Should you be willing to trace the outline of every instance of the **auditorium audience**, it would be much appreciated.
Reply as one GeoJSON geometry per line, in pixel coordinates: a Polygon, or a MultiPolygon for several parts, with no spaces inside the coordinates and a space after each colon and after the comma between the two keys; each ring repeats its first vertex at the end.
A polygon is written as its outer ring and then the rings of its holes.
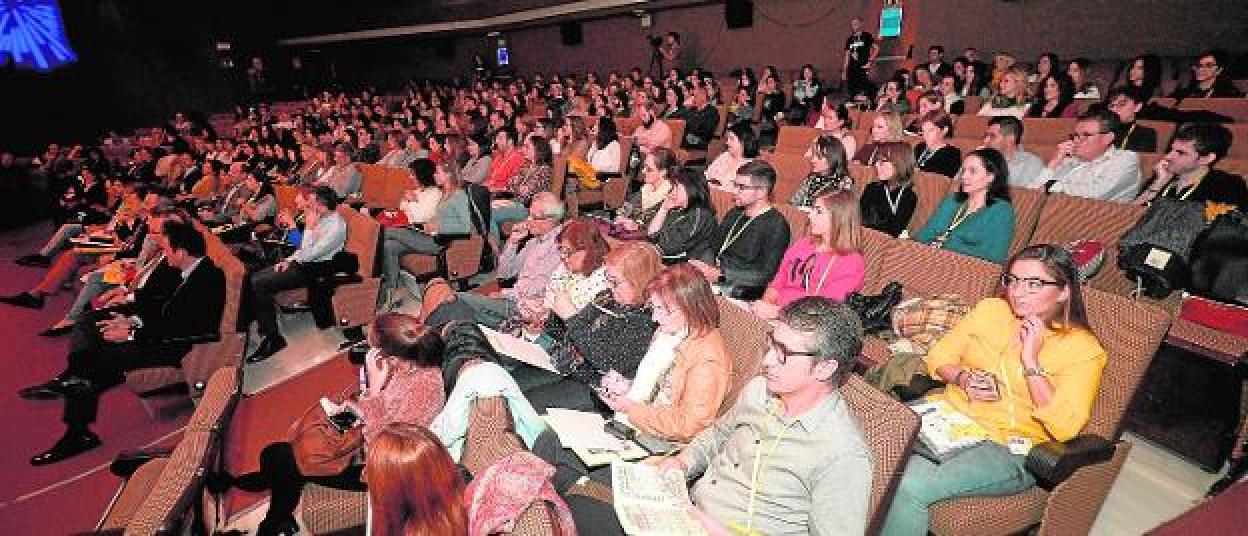
{"type": "Polygon", "coordinates": [[[998,81],[994,86],[995,90],[992,96],[985,102],[976,114],[982,116],[993,116],[1010,115],[1021,119],[1027,111],[1027,102],[1029,98],[1029,89],[1026,72],[1019,68],[1015,67],[1004,71],[1000,76],[998,81]]]}
{"type": "Polygon", "coordinates": [[[914,237],[918,242],[999,263],[1005,260],[1014,233],[1015,215],[1008,191],[1008,168],[1003,156],[994,149],[985,148],[973,151],[965,158],[959,178],[959,191],[944,198],[926,223],[914,237]]]}
{"type": "Polygon", "coordinates": [[[1075,90],[1074,99],[1094,99],[1099,100],[1101,97],[1101,93],[1098,87],[1090,80],[1086,78],[1087,71],[1091,64],[1090,60],[1080,57],[1071,61],[1067,66],[1066,73],[1073,85],[1075,90]]]}
{"type": "Polygon", "coordinates": [[[1161,89],[1162,65],[1160,58],[1153,53],[1139,55],[1127,62],[1125,69],[1118,76],[1124,81],[1120,87],[1124,87],[1134,90],[1142,98],[1147,101],[1159,95],[1161,89]]]}
{"type": "Polygon", "coordinates": [[[651,220],[647,230],[649,240],[658,247],[664,264],[672,264],[705,257],[718,227],[705,181],[694,171],[682,168],[669,177],[672,186],[667,196],[651,220]]]}
{"type": "Polygon", "coordinates": [[[800,124],[804,122],[809,111],[823,91],[822,83],[819,79],[815,68],[810,64],[806,64],[801,67],[801,71],[798,78],[793,82],[793,86],[791,107],[788,113],[788,118],[792,123],[800,124]]]}
{"type": "MultiPolygon", "coordinates": [[[[691,92],[690,101],[682,118],[686,121],[683,140],[679,140],[680,147],[688,149],[705,150],[713,137],[719,123],[719,113],[705,89],[701,88],[696,88],[691,92]]],[[[668,136],[669,140],[671,135],[669,128],[668,136]]],[[[671,142],[666,145],[671,149],[671,142]]],[[[754,112],[750,111],[751,118],[754,112]]],[[[643,114],[643,123],[646,118],[643,114]]],[[[651,110],[652,115],[655,110],[651,110]]]]}
{"type": "Polygon", "coordinates": [[[465,154],[466,160],[462,163],[461,178],[464,183],[483,184],[489,175],[491,169],[492,159],[489,140],[480,135],[465,136],[465,154]]]}
{"type": "MultiPolygon", "coordinates": [[[[858,534],[866,532],[870,499],[873,461],[861,428],[838,389],[852,367],[862,345],[862,327],[854,312],[825,298],[806,297],[784,308],[770,336],[770,348],[763,358],[764,375],[750,380],[728,412],[699,434],[680,453],[659,463],[662,470],[679,470],[693,483],[690,494],[696,506],[691,512],[711,534],[858,534]],[[769,460],[761,465],[738,460],[769,460]],[[759,480],[769,484],[753,489],[759,480]]],[[[618,522],[611,507],[583,497],[570,496],[568,501],[581,533],[619,533],[618,522]]]]}
{"type": "MultiPolygon", "coordinates": [[[[880,154],[882,146],[886,144],[899,143],[904,139],[903,127],[899,116],[895,114],[882,114],[876,115],[870,128],[870,141],[856,150],[853,154],[853,161],[863,165],[872,166],[880,154]]],[[[851,154],[848,149],[850,145],[846,145],[847,154],[851,154]]],[[[845,140],[841,139],[843,144],[845,140]]]]}
{"type": "Polygon", "coordinates": [[[983,142],[985,147],[997,150],[1006,159],[1008,170],[1010,187],[1025,187],[1032,184],[1033,179],[1043,171],[1045,164],[1041,158],[1021,147],[1024,130],[1024,123],[1014,116],[998,116],[991,119],[985,132],[983,142]]]}
{"type": "Polygon", "coordinates": [[[1138,154],[1113,147],[1114,133],[1118,127],[1118,117],[1107,110],[1087,112],[1078,119],[1071,140],[1060,143],[1043,171],[1032,180],[1028,188],[1045,188],[1052,192],[1060,192],[1076,196],[1119,202],[1131,202],[1140,190],[1141,174],[1138,154]]]}
{"type": "MultiPolygon", "coordinates": [[[[250,279],[253,295],[254,316],[261,339],[255,350],[247,358],[248,364],[264,361],[285,347],[287,343],[281,332],[277,317],[276,295],[281,291],[315,286],[316,279],[331,275],[335,271],[333,259],[345,246],[347,230],[345,219],[336,211],[339,202],[337,193],[328,187],[320,186],[313,190],[313,198],[304,211],[307,221],[299,247],[296,251],[273,266],[252,274],[250,279]]],[[[313,289],[309,288],[309,302],[314,301],[313,289]]]]}
{"type": "Polygon", "coordinates": [[[514,128],[504,127],[491,136],[494,144],[490,152],[492,158],[486,178],[483,184],[492,192],[505,192],[526,162],[526,156],[521,148],[517,147],[518,135],[514,128]]]}
{"type": "Polygon", "coordinates": [[[672,189],[672,183],[669,178],[676,166],[674,154],[669,149],[657,148],[643,158],[642,177],[642,184],[636,191],[629,195],[624,204],[618,209],[615,221],[617,225],[630,232],[646,230],[672,189]]]}
{"type": "Polygon", "coordinates": [[[593,121],[589,129],[589,136],[592,141],[587,151],[586,159],[596,172],[609,174],[621,173],[622,150],[614,120],[610,116],[602,115],[593,121]]]}
{"type": "Polygon", "coordinates": [[[361,173],[353,158],[353,149],[347,144],[337,144],[333,150],[333,165],[326,169],[314,182],[313,186],[325,186],[331,188],[335,193],[339,201],[359,192],[362,179],[361,173]]]}
{"type": "Polygon", "coordinates": [[[1248,208],[1248,190],[1243,177],[1213,168],[1225,156],[1231,141],[1231,132],[1223,126],[1215,124],[1190,124],[1179,130],[1170,145],[1170,151],[1155,165],[1154,174],[1148,186],[1135,200],[1135,204],[1143,204],[1160,197],[1191,201],[1210,202],[1232,205],[1242,211],[1248,208]]]}
{"type": "Polygon", "coordinates": [[[786,250],[778,271],[760,300],[754,303],[751,310],[762,319],[775,319],[783,307],[804,296],[822,296],[842,303],[850,293],[860,291],[865,281],[865,261],[861,252],[861,224],[857,200],[851,190],[830,190],[816,196],[809,212],[809,234],[801,238],[786,250]]]}
{"type": "Polygon", "coordinates": [[[705,173],[706,180],[710,186],[731,191],[739,167],[757,158],[759,153],[759,141],[752,128],[748,125],[734,125],[724,132],[723,139],[725,150],[718,155],[707,167],[705,173]]]}
{"type": "Polygon", "coordinates": [[[1110,91],[1105,101],[1107,108],[1119,118],[1119,126],[1115,132],[1114,147],[1128,151],[1153,153],[1158,151],[1157,132],[1154,128],[1137,123],[1138,115],[1144,106],[1148,104],[1148,99],[1141,90],[1124,87],[1120,87],[1110,91]]]}
{"type": "Polygon", "coordinates": [[[461,472],[438,437],[420,425],[396,422],[385,425],[370,445],[369,454],[360,479],[367,481],[372,531],[377,534],[412,535],[426,534],[469,535],[469,502],[461,472]]]}
{"type": "Polygon", "coordinates": [[[914,149],[916,167],[921,171],[929,172],[951,177],[957,173],[961,162],[961,150],[947,142],[953,133],[953,119],[940,107],[918,118],[922,140],[914,149]]]}
{"type": "Polygon", "coordinates": [[[1000,281],[1000,297],[982,300],[930,349],[926,357],[927,374],[946,383],[944,391],[928,397],[950,405],[987,430],[989,438],[938,464],[918,454],[910,455],[881,532],[886,535],[920,535],[928,532],[929,507],[936,502],[953,497],[1009,495],[1029,489],[1035,481],[1024,465],[1025,455],[1015,453],[1009,446],[1018,443],[1028,447],[1055,440],[1064,441],[1073,438],[1088,421],[1108,357],[1090,327],[1077,272],[1069,253],[1055,245],[1032,245],[1017,253],[1006,265],[1000,281]]]}
{"type": "Polygon", "coordinates": [[[660,147],[669,149],[673,148],[672,132],[666,121],[657,119],[657,104],[640,107],[639,112],[640,123],[633,133],[634,145],[642,154],[650,152],[654,149],[660,147]]]}
{"type": "Polygon", "coordinates": [[[522,152],[524,160],[522,166],[512,177],[504,190],[495,192],[496,196],[505,196],[491,201],[491,234],[498,237],[498,227],[504,223],[520,221],[525,218],[526,208],[531,202],[533,196],[550,188],[553,172],[553,156],[548,142],[544,137],[533,135],[524,142],[522,152]]]}
{"type": "MultiPolygon", "coordinates": [[[[438,240],[439,236],[467,235],[473,232],[469,198],[460,181],[454,162],[446,162],[436,165],[429,159],[418,159],[411,164],[411,170],[418,183],[426,188],[419,191],[408,190],[399,208],[405,212],[409,224],[401,226],[388,226],[382,230],[382,256],[383,260],[382,289],[378,298],[380,303],[393,306],[397,298],[395,294],[401,283],[401,258],[408,254],[436,255],[445,247],[438,240]],[[425,192],[433,192],[432,197],[426,197],[425,192]]],[[[406,285],[412,297],[419,301],[422,295],[418,286],[406,285]]]]}
{"type": "Polygon", "coordinates": [[[1026,116],[1030,118],[1071,118],[1076,117],[1077,111],[1073,104],[1076,89],[1070,77],[1061,71],[1046,76],[1038,85],[1039,89],[1037,97],[1029,107],[1026,116]]]}
{"type": "MultiPolygon", "coordinates": [[[[854,156],[858,148],[856,138],[851,130],[852,126],[850,114],[846,106],[838,101],[830,95],[826,95],[816,100],[820,103],[819,113],[811,115],[807,126],[810,126],[835,137],[840,141],[847,155],[854,156]]],[[[874,123],[871,131],[874,133],[874,123]]]]}
{"type": "MultiPolygon", "coordinates": [[[[528,208],[528,219],[513,226],[499,255],[496,275],[499,280],[515,279],[515,284],[494,294],[486,295],[473,292],[458,292],[454,300],[471,308],[475,322],[496,328],[504,321],[519,316],[519,303],[541,303],[551,275],[562,261],[558,239],[566,212],[565,204],[551,192],[541,192],[536,195],[528,208]]],[[[446,305],[425,303],[421,309],[435,311],[446,305]]]]}
{"type": "Polygon", "coordinates": [[[912,148],[903,142],[879,143],[873,166],[875,173],[875,180],[866,185],[859,201],[861,218],[864,226],[896,237],[906,230],[914,213],[918,199],[912,186],[913,175],[916,169],[912,148]]]}
{"type": "MultiPolygon", "coordinates": [[[[445,344],[437,331],[422,325],[413,316],[392,313],[379,316],[370,329],[367,340],[370,348],[364,360],[364,378],[360,390],[341,402],[359,418],[359,426],[365,445],[370,447],[378,440],[385,441],[386,433],[402,425],[428,427],[441,410],[445,401],[441,374],[445,344]]],[[[271,443],[260,452],[259,471],[235,476],[226,472],[210,477],[209,487],[220,491],[233,487],[252,492],[271,491],[271,500],[268,509],[256,532],[261,535],[295,534],[298,528],[294,515],[303,488],[308,482],[335,488],[359,491],[374,486],[374,478],[369,478],[367,485],[360,478],[366,466],[349,462],[336,474],[322,474],[325,468],[320,465],[309,467],[310,460],[302,460],[291,441],[271,443]]],[[[383,475],[369,471],[371,477],[382,477],[382,487],[377,493],[389,493],[386,477],[395,478],[401,475],[383,475]]],[[[438,491],[433,480],[425,480],[420,488],[421,492],[438,491]]],[[[376,468],[375,451],[369,447],[367,458],[369,466],[376,468]]],[[[451,473],[440,478],[457,478],[460,473],[451,464],[451,473]]]]}
{"type": "Polygon", "coordinates": [[[1230,97],[1235,98],[1244,97],[1244,92],[1235,87],[1226,70],[1228,59],[1227,55],[1222,51],[1209,50],[1198,55],[1192,68],[1193,74],[1191,81],[1187,86],[1177,89],[1172,95],[1175,99],[1200,98],[1221,98],[1230,97]]]}
{"type": "Polygon", "coordinates": [[[776,246],[789,244],[790,230],[787,220],[771,205],[771,197],[776,181],[776,172],[767,161],[756,160],[739,167],[734,184],[734,206],[724,217],[711,242],[711,248],[702,258],[689,261],[726,295],[743,300],[757,299],[774,276],[783,255],[783,249],[776,246]]]}
{"type": "Polygon", "coordinates": [[[790,200],[791,205],[801,208],[811,207],[815,197],[829,192],[853,190],[853,180],[848,173],[848,156],[843,146],[835,136],[828,134],[823,134],[811,142],[804,155],[806,159],[811,165],[811,171],[803,180],[790,200]]]}
{"type": "Polygon", "coordinates": [[[107,390],[124,382],[127,371],[158,366],[178,366],[197,338],[217,336],[225,303],[225,278],[223,273],[205,254],[205,239],[190,223],[164,222],[162,244],[164,262],[151,277],[155,279],[143,287],[132,304],[103,310],[80,319],[75,326],[65,370],[50,381],[22,389],[19,394],[22,398],[37,400],[63,398],[65,433],[52,447],[30,459],[31,465],[40,466],[59,462],[100,446],[102,440],[90,430],[90,424],[96,420],[100,396],[107,390]]]}
{"type": "Polygon", "coordinates": [[[732,362],[719,329],[719,310],[709,284],[699,271],[687,264],[678,264],[667,268],[650,283],[647,290],[649,307],[655,325],[655,334],[639,363],[635,365],[636,375],[626,375],[604,385],[603,399],[620,419],[642,432],[663,439],[686,442],[710,425],[719,414],[730,385],[732,374],[732,362]]]}

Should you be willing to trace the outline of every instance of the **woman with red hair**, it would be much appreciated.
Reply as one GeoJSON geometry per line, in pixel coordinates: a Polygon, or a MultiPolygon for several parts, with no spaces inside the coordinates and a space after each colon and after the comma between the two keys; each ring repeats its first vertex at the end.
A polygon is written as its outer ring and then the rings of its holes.
{"type": "Polygon", "coordinates": [[[395,422],[385,426],[370,444],[364,475],[367,481],[371,508],[372,534],[412,536],[429,534],[448,535],[466,535],[468,516],[463,504],[465,486],[458,469],[447,450],[433,433],[419,425],[395,422]]]}

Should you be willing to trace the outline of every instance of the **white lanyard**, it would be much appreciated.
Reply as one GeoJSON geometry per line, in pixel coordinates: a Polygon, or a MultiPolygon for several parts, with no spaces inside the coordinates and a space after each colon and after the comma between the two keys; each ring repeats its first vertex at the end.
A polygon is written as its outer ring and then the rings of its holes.
{"type": "Polygon", "coordinates": [[[907,186],[903,186],[897,190],[897,195],[896,199],[891,198],[889,186],[885,185],[884,188],[884,194],[887,202],[893,215],[896,216],[904,192],[907,186]]]}

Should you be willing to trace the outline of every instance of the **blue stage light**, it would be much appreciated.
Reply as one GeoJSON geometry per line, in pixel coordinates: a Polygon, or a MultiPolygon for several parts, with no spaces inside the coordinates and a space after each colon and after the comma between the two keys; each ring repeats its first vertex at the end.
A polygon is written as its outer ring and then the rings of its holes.
{"type": "Polygon", "coordinates": [[[6,65],[13,61],[18,67],[46,71],[77,60],[77,56],[68,43],[59,7],[55,0],[0,0],[0,65],[6,65]]]}

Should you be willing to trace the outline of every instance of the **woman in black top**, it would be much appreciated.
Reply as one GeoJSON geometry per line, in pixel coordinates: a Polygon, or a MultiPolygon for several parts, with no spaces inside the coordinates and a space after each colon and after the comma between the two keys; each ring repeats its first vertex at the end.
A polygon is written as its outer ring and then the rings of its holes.
{"type": "Polygon", "coordinates": [[[673,185],[666,199],[650,222],[648,229],[649,240],[659,248],[663,264],[674,264],[701,257],[703,252],[709,247],[717,226],[715,215],[711,205],[706,183],[696,171],[682,169],[669,178],[673,185]]]}
{"type": "Polygon", "coordinates": [[[912,149],[905,142],[886,142],[878,146],[873,166],[876,174],[876,180],[867,185],[860,200],[860,209],[863,226],[896,236],[906,229],[917,205],[917,196],[914,192],[911,184],[915,167],[912,149]]]}
{"type": "Polygon", "coordinates": [[[762,80],[760,87],[761,101],[761,109],[759,123],[759,133],[760,143],[765,146],[774,145],[778,132],[780,123],[783,118],[782,114],[786,109],[787,104],[785,95],[780,89],[779,81],[776,77],[768,76],[762,80]]]}
{"type": "Polygon", "coordinates": [[[1035,118],[1072,118],[1076,116],[1076,110],[1072,105],[1076,91],[1073,80],[1066,74],[1062,72],[1056,72],[1042,79],[1039,85],[1039,94],[1027,110],[1026,117],[1035,118]]]}
{"type": "Polygon", "coordinates": [[[598,400],[593,391],[601,385],[604,376],[613,371],[628,379],[633,378],[647,350],[655,328],[648,305],[646,287],[662,268],[656,248],[647,242],[631,241],[622,244],[607,254],[604,261],[609,290],[601,292],[589,305],[562,321],[548,320],[543,337],[549,337],[554,341],[549,350],[553,364],[563,376],[551,382],[525,389],[525,395],[540,413],[551,407],[595,411],[598,407],[598,400]]]}
{"type": "Polygon", "coordinates": [[[961,165],[961,150],[947,142],[952,133],[953,126],[951,117],[940,108],[927,113],[918,119],[919,129],[924,141],[919,143],[914,149],[915,166],[922,171],[940,174],[952,178],[957,172],[961,165]]]}

